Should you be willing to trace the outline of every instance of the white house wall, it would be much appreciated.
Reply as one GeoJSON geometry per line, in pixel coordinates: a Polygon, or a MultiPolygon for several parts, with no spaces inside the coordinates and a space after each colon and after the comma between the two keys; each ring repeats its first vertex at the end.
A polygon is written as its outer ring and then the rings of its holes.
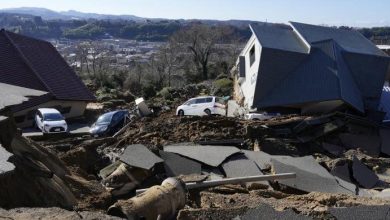
{"type": "Polygon", "coordinates": [[[259,69],[260,61],[261,49],[261,45],[253,33],[250,39],[241,54],[241,56],[245,56],[245,78],[242,82],[240,88],[241,86],[241,91],[243,95],[245,98],[244,103],[244,107],[250,109],[252,108],[255,91],[256,83],[259,69]],[[251,66],[250,63],[250,51],[253,45],[255,45],[255,61],[251,66]]]}

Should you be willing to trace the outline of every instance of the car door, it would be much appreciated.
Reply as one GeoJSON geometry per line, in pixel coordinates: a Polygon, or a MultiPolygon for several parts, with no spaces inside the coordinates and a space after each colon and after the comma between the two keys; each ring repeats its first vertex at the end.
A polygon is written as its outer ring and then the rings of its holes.
{"type": "Polygon", "coordinates": [[[194,111],[194,115],[197,115],[202,116],[200,115],[205,115],[204,111],[205,109],[206,98],[197,98],[193,110],[194,111]]]}
{"type": "Polygon", "coordinates": [[[123,120],[123,114],[122,112],[118,112],[116,113],[115,113],[112,117],[110,125],[110,134],[113,134],[117,132],[120,128],[122,123],[121,120],[123,120]]]}
{"type": "Polygon", "coordinates": [[[189,100],[186,105],[185,109],[183,109],[186,116],[187,115],[194,115],[195,113],[195,111],[194,111],[197,105],[196,103],[196,99],[191,99],[193,100],[189,100]]]}

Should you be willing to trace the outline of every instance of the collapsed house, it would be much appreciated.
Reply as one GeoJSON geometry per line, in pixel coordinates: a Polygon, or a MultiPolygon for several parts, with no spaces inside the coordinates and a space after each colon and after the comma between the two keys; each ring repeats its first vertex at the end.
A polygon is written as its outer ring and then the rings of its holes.
{"type": "Polygon", "coordinates": [[[67,118],[82,116],[88,102],[96,99],[53,46],[48,42],[24,36],[3,30],[0,31],[0,47],[2,48],[0,52],[0,82],[8,84],[47,92],[46,95],[35,97],[24,103],[12,107],[16,122],[19,127],[26,127],[32,125],[36,108],[45,107],[56,108],[67,118]]]}
{"type": "Polygon", "coordinates": [[[291,22],[289,26],[272,24],[258,25],[250,25],[252,36],[239,56],[236,74],[235,98],[248,109],[276,111],[293,110],[303,113],[324,113],[347,108],[360,113],[369,113],[377,110],[386,76],[388,74],[390,58],[357,31],[341,29],[291,22]]]}

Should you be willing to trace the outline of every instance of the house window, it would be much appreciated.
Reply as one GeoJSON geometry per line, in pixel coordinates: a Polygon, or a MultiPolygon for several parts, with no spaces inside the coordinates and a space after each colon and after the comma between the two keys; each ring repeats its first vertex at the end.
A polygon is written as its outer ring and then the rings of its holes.
{"type": "Polygon", "coordinates": [[[20,123],[24,122],[25,118],[25,115],[21,115],[23,116],[18,116],[14,117],[15,123],[20,123]]]}
{"type": "Polygon", "coordinates": [[[245,67],[246,63],[245,62],[245,56],[240,56],[239,59],[239,77],[245,77],[245,70],[246,72],[245,67]]]}
{"type": "Polygon", "coordinates": [[[67,106],[69,107],[63,107],[61,111],[62,114],[66,114],[70,113],[71,109],[71,106],[67,106]]]}
{"type": "Polygon", "coordinates": [[[255,61],[255,45],[253,45],[249,53],[250,59],[250,66],[252,66],[252,65],[255,61]]]}

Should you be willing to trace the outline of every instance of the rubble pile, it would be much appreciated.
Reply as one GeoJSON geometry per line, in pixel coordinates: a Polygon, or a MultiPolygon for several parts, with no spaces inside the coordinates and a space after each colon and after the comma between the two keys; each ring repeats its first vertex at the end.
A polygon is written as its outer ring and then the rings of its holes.
{"type": "MultiPolygon", "coordinates": [[[[134,196],[137,189],[148,188],[159,184],[169,177],[174,177],[184,184],[189,186],[184,208],[177,209],[177,219],[227,219],[231,218],[244,219],[251,219],[255,216],[298,219],[307,218],[333,218],[344,215],[342,207],[357,207],[356,213],[369,213],[373,210],[390,210],[386,205],[390,196],[388,192],[390,181],[390,159],[388,155],[388,129],[370,120],[342,113],[317,116],[286,115],[263,121],[250,121],[234,118],[212,116],[198,117],[175,117],[172,112],[166,112],[156,116],[135,118],[118,136],[96,139],[89,137],[82,137],[58,139],[48,137],[40,139],[38,143],[15,134],[11,140],[2,139],[3,147],[9,154],[4,154],[4,172],[0,178],[4,187],[0,194],[4,200],[3,208],[34,207],[49,207],[54,206],[66,209],[77,209],[81,216],[92,214],[84,211],[103,212],[121,217],[125,217],[135,212],[128,204],[137,204],[138,210],[145,210],[142,204],[149,204],[134,196]],[[293,173],[296,178],[264,180],[231,185],[201,188],[195,188],[197,184],[220,180],[279,174],[293,173]],[[128,214],[118,213],[116,207],[120,207],[128,214]],[[22,201],[15,198],[32,198],[22,201]]],[[[37,212],[41,216],[51,216],[52,210],[25,209],[21,213],[37,212]]],[[[11,135],[15,128],[4,123],[0,126],[9,128],[11,135]]],[[[15,209],[5,212],[4,216],[9,216],[15,209]]],[[[63,216],[72,215],[62,209],[63,216]]],[[[150,203],[152,197],[146,197],[150,203]]]]}
{"type": "Polygon", "coordinates": [[[244,122],[238,120],[233,118],[217,117],[175,117],[171,112],[162,114],[156,118],[142,118],[130,125],[126,132],[120,137],[118,142],[114,147],[122,147],[128,144],[134,144],[138,143],[147,145],[162,146],[171,143],[191,142],[205,140],[223,140],[228,139],[241,138],[244,136],[245,132],[244,122]]]}
{"type": "MultiPolygon", "coordinates": [[[[226,178],[273,174],[291,172],[296,174],[296,178],[277,181],[266,181],[244,184],[244,188],[236,187],[221,187],[190,194],[186,207],[179,212],[178,219],[188,219],[209,218],[224,219],[228,217],[245,216],[248,207],[257,208],[256,204],[264,203],[269,204],[272,210],[284,210],[292,206],[294,213],[314,218],[335,217],[330,211],[331,207],[368,206],[380,206],[386,204],[386,189],[390,183],[388,175],[390,163],[386,150],[387,137],[383,135],[389,130],[375,122],[361,117],[340,113],[318,116],[283,116],[264,121],[246,121],[234,118],[214,117],[172,117],[172,113],[165,113],[156,118],[143,118],[136,121],[112,144],[105,148],[127,149],[138,143],[144,144],[162,160],[162,164],[156,163],[149,169],[145,179],[159,177],[180,176],[184,182],[215,180],[226,178]],[[292,201],[296,202],[300,200],[306,200],[299,205],[293,206],[292,201]],[[325,201],[316,201],[316,195],[325,201]],[[224,202],[213,201],[218,198],[225,200],[224,202]],[[238,145],[234,140],[242,140],[238,145]]],[[[137,183],[139,188],[148,184],[137,183]]],[[[135,168],[130,163],[126,165],[135,168]]]]}

